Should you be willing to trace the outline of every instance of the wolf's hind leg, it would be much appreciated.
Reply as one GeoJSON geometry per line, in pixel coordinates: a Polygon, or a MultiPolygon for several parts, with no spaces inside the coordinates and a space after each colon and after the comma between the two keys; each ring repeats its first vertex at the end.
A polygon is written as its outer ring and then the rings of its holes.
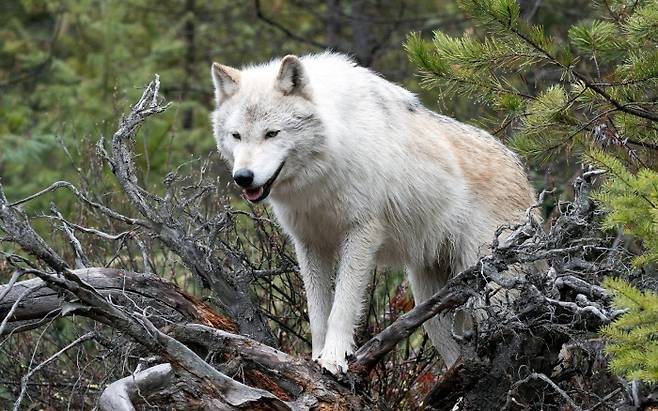
{"type": "MultiPolygon", "coordinates": [[[[442,357],[445,364],[449,367],[454,364],[460,355],[460,349],[458,343],[454,339],[452,335],[453,317],[453,313],[449,313],[436,316],[424,323],[424,327],[434,346],[442,357]]],[[[446,283],[448,275],[440,270],[438,264],[431,267],[407,267],[408,276],[415,303],[418,304],[424,301],[440,290],[446,283]]]]}

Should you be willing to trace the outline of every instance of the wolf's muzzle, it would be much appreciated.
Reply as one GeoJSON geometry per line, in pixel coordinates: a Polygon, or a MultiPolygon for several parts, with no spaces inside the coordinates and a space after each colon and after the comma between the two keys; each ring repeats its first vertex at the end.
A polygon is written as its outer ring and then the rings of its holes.
{"type": "Polygon", "coordinates": [[[266,183],[259,187],[251,188],[244,187],[243,192],[243,197],[254,204],[263,200],[269,195],[271,187],[279,175],[286,161],[283,161],[272,176],[266,183]]]}
{"type": "Polygon", "coordinates": [[[233,178],[236,184],[244,188],[248,188],[253,184],[254,174],[251,170],[244,168],[238,170],[234,173],[233,178]]]}

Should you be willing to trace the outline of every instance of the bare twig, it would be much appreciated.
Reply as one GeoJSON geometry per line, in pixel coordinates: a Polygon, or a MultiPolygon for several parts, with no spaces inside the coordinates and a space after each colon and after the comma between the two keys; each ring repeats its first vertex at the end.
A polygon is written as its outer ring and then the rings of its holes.
{"type": "Polygon", "coordinates": [[[3,287],[3,291],[1,292],[0,293],[0,302],[4,299],[7,294],[11,291],[18,278],[22,275],[22,271],[18,270],[14,270],[11,277],[10,278],[9,282],[3,287]]]}
{"type": "Polygon", "coordinates": [[[46,365],[58,357],[71,348],[83,342],[93,338],[97,333],[93,331],[85,334],[79,337],[75,340],[30,370],[21,379],[21,389],[18,397],[14,405],[14,411],[18,411],[26,391],[28,382],[30,377],[46,365]]]}
{"type": "Polygon", "coordinates": [[[264,14],[259,0],[254,0],[254,5],[256,12],[258,18],[270,26],[282,32],[287,36],[292,39],[296,41],[316,47],[322,49],[327,49],[331,47],[323,43],[318,42],[308,37],[304,37],[293,32],[289,29],[281,24],[270,18],[264,14]]]}
{"type": "Polygon", "coordinates": [[[571,397],[548,377],[544,374],[540,373],[532,373],[525,378],[515,383],[509,391],[507,397],[507,402],[504,409],[508,409],[512,402],[513,398],[513,392],[520,386],[532,380],[541,380],[545,382],[553,388],[560,396],[566,400],[573,410],[577,411],[581,411],[583,409],[577,405],[571,397]]]}
{"type": "Polygon", "coordinates": [[[13,241],[21,246],[27,252],[43,261],[56,271],[61,272],[68,269],[68,265],[31,227],[24,216],[7,202],[3,189],[2,184],[0,184],[0,229],[10,235],[13,241]]]}
{"type": "MultiPolygon", "coordinates": [[[[75,254],[76,268],[80,269],[85,268],[89,266],[89,261],[85,253],[82,248],[80,241],[76,238],[74,233],[64,221],[62,224],[62,228],[75,254]]],[[[51,210],[60,220],[64,220],[62,215],[57,209],[54,204],[51,204],[51,210]]]]}
{"type": "Polygon", "coordinates": [[[443,289],[424,302],[418,305],[412,310],[398,318],[395,322],[361,346],[355,354],[355,361],[350,364],[350,371],[364,375],[368,373],[372,368],[378,362],[400,342],[407,337],[427,320],[437,315],[448,311],[465,303],[472,294],[457,284],[469,276],[473,277],[474,270],[468,270],[449,282],[443,289]]]}
{"type": "Polygon", "coordinates": [[[23,199],[8,204],[9,207],[15,207],[39,197],[47,193],[61,188],[65,188],[69,190],[79,199],[89,206],[114,219],[130,225],[138,225],[146,227],[150,227],[145,221],[128,217],[121,214],[101,204],[92,201],[80,192],[72,183],[65,181],[57,181],[46,188],[38,192],[23,199]]]}

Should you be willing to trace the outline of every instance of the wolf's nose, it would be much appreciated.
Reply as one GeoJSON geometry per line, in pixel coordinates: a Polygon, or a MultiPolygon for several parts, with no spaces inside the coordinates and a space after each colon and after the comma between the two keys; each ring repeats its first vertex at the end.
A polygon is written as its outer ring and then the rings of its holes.
{"type": "Polygon", "coordinates": [[[254,174],[251,170],[243,168],[236,171],[233,176],[234,180],[239,186],[247,188],[252,184],[254,178],[254,174]]]}

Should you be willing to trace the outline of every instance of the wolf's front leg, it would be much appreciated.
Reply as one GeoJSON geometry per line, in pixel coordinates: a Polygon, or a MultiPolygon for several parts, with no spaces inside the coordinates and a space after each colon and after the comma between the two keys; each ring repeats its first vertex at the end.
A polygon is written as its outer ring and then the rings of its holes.
{"type": "Polygon", "coordinates": [[[378,224],[368,224],[356,228],[348,233],[341,251],[333,304],[329,318],[326,338],[319,362],[323,367],[334,374],[345,373],[348,368],[346,357],[354,352],[354,331],[359,317],[362,312],[365,298],[375,264],[375,255],[382,242],[382,231],[378,224]]]}
{"type": "Polygon", "coordinates": [[[296,253],[306,292],[308,313],[312,338],[312,359],[317,360],[323,348],[326,334],[327,322],[330,313],[333,293],[332,288],[336,251],[327,249],[324,250],[295,241],[296,253]]]}

